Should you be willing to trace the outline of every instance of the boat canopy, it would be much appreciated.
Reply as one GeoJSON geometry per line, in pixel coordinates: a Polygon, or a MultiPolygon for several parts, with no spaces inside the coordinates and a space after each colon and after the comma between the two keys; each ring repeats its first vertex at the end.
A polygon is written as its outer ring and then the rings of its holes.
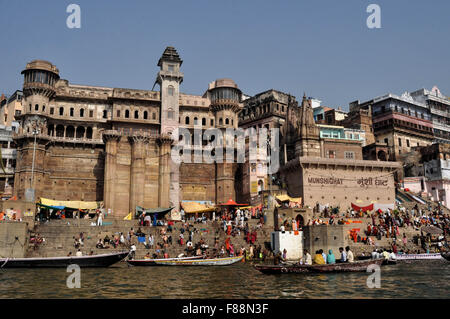
{"type": "Polygon", "coordinates": [[[181,206],[185,212],[185,213],[189,214],[190,213],[201,213],[212,212],[216,210],[216,208],[210,205],[197,202],[189,201],[191,202],[183,202],[182,201],[181,206]]]}
{"type": "Polygon", "coordinates": [[[53,208],[60,209],[69,208],[79,210],[81,209],[86,210],[96,209],[101,207],[101,202],[97,202],[93,201],[94,202],[80,201],[64,201],[54,200],[43,198],[41,197],[38,203],[40,205],[45,207],[45,206],[53,208]]]}
{"type": "Polygon", "coordinates": [[[218,206],[248,206],[248,204],[239,204],[235,202],[235,201],[230,198],[227,202],[222,204],[218,204],[218,206]]]}
{"type": "Polygon", "coordinates": [[[174,207],[166,208],[160,208],[160,207],[152,209],[146,209],[140,206],[136,206],[136,213],[138,216],[142,214],[143,213],[145,213],[145,215],[150,214],[157,214],[159,218],[170,212],[174,207]]]}
{"type": "Polygon", "coordinates": [[[302,202],[302,198],[301,197],[293,198],[288,195],[284,195],[279,195],[275,196],[275,198],[278,203],[279,204],[276,204],[277,207],[281,207],[283,203],[284,204],[288,204],[290,208],[300,207],[302,202]]]}

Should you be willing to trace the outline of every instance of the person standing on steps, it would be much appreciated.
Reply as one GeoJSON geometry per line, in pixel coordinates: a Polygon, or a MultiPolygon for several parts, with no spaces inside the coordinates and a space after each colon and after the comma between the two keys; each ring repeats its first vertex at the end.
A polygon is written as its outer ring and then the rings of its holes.
{"type": "Polygon", "coordinates": [[[103,212],[101,211],[99,211],[97,218],[97,226],[102,226],[103,222],[102,224],[103,215],[103,212]]]}

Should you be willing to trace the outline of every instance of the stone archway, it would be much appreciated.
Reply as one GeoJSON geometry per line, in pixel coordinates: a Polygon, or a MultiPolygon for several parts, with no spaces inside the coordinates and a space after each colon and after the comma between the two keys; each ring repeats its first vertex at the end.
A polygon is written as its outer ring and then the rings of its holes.
{"type": "Polygon", "coordinates": [[[385,151],[381,150],[379,151],[378,151],[377,155],[377,159],[381,161],[387,161],[387,155],[385,151]]]}
{"type": "Polygon", "coordinates": [[[302,215],[300,214],[298,214],[295,218],[295,219],[297,223],[297,227],[298,225],[297,229],[299,229],[303,227],[304,227],[304,219],[302,215]]]}

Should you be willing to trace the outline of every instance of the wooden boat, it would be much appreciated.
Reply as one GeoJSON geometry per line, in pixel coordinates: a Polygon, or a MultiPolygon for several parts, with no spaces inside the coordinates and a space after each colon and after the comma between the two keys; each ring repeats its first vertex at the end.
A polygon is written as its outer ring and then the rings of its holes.
{"type": "Polygon", "coordinates": [[[448,261],[450,261],[450,252],[446,252],[448,253],[442,253],[441,256],[448,261]]]}
{"type": "Polygon", "coordinates": [[[292,265],[284,264],[280,264],[278,265],[254,265],[254,268],[264,274],[274,274],[295,273],[305,273],[310,272],[309,269],[310,265],[290,264],[292,265]]]}
{"type": "Polygon", "coordinates": [[[155,261],[156,265],[161,266],[221,266],[230,265],[238,262],[242,260],[244,256],[238,256],[234,257],[216,258],[207,259],[203,259],[181,260],[170,260],[166,259],[160,260],[155,261]]]}
{"type": "Polygon", "coordinates": [[[201,259],[204,257],[200,256],[193,256],[191,257],[180,257],[176,258],[158,259],[149,259],[131,260],[127,260],[127,264],[134,266],[158,266],[156,262],[159,261],[177,261],[188,260],[201,259]]]}
{"type": "Polygon", "coordinates": [[[428,254],[424,253],[426,254],[397,254],[396,256],[396,260],[398,261],[417,260],[438,260],[443,259],[443,256],[439,253],[434,253],[428,254]]]}
{"type": "Polygon", "coordinates": [[[376,265],[381,266],[384,259],[371,259],[369,260],[355,261],[351,263],[347,262],[343,263],[328,264],[322,265],[313,265],[308,268],[312,272],[326,273],[333,272],[366,272],[368,267],[371,265],[376,265]]]}
{"type": "Polygon", "coordinates": [[[382,265],[396,265],[397,263],[397,261],[393,259],[387,259],[389,260],[384,259],[382,263],[382,265]]]}
{"type": "Polygon", "coordinates": [[[76,264],[81,267],[107,267],[124,259],[129,254],[128,250],[120,252],[87,256],[56,257],[21,258],[0,258],[0,268],[65,268],[72,264],[76,264]]]}
{"type": "Polygon", "coordinates": [[[372,260],[356,261],[352,263],[344,262],[346,263],[340,263],[321,265],[303,265],[295,264],[287,265],[289,264],[271,265],[254,265],[254,268],[261,272],[265,274],[274,274],[297,273],[304,273],[319,272],[323,273],[328,272],[354,272],[367,271],[367,267],[370,265],[375,264],[379,266],[383,263],[383,259],[378,259],[372,260]]]}

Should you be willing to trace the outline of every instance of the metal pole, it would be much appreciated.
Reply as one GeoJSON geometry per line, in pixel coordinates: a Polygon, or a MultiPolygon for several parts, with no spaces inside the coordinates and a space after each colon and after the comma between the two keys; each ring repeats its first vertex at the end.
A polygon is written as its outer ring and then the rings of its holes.
{"type": "MultiPolygon", "coordinates": [[[[271,177],[271,173],[269,173],[269,187],[268,206],[269,211],[272,207],[272,186],[271,177]]],[[[267,155],[268,162],[267,169],[270,171],[269,165],[270,167],[270,162],[271,156],[270,158],[271,150],[271,142],[269,132],[268,135],[268,139],[267,143],[268,149],[267,155]]]]}
{"type": "Polygon", "coordinates": [[[34,171],[35,159],[36,141],[36,137],[38,133],[35,129],[33,132],[34,138],[33,152],[32,163],[31,180],[31,185],[30,185],[33,190],[34,188],[34,171]]]}

